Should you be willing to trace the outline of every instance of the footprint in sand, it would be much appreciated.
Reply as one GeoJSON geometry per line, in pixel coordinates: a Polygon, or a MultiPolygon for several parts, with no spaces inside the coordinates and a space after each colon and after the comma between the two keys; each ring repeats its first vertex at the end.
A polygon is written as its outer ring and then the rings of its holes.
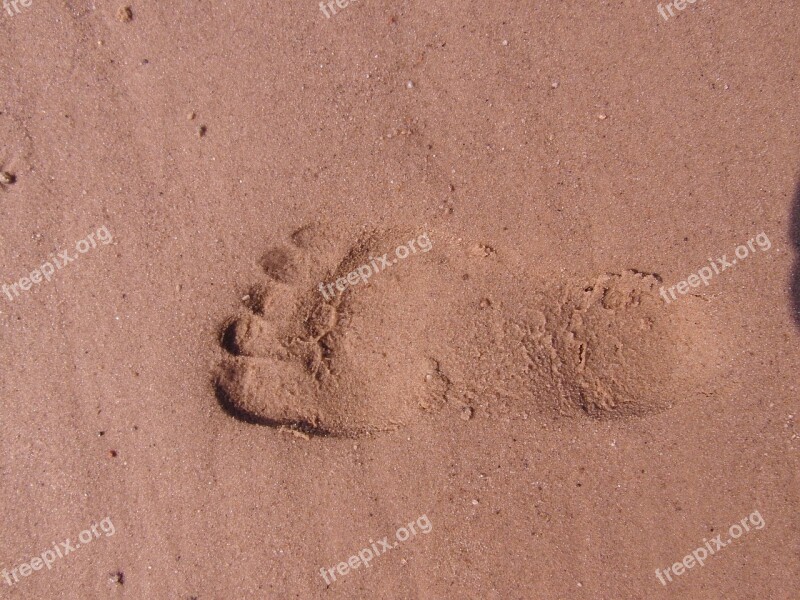
{"type": "Polygon", "coordinates": [[[214,379],[219,400],[230,413],[249,422],[285,427],[317,435],[353,436],[394,429],[448,405],[459,411],[481,409],[487,414],[521,414],[535,411],[609,418],[642,415],[660,411],[697,392],[717,359],[705,335],[705,321],[695,301],[665,305],[658,295],[659,277],[631,270],[537,288],[517,270],[506,267],[492,247],[468,243],[441,231],[427,230],[430,247],[414,244],[422,232],[400,229],[370,231],[348,238],[335,230],[315,225],[299,229],[284,246],[269,250],[261,262],[267,277],[250,292],[247,311],[224,324],[221,340],[225,355],[214,379]],[[378,266],[367,282],[353,279],[343,292],[329,286],[366,265],[378,266]],[[395,261],[395,250],[403,245],[407,256],[395,261]]]}

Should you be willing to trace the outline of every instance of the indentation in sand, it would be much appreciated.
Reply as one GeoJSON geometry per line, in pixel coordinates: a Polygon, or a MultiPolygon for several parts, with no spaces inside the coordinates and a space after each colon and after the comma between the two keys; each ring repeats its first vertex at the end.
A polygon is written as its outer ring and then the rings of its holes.
{"type": "Polygon", "coordinates": [[[499,263],[498,252],[474,252],[490,246],[464,242],[441,232],[430,231],[433,250],[402,260],[364,282],[326,300],[318,289],[319,283],[336,280],[420,234],[403,228],[366,232],[350,237],[316,224],[297,230],[283,246],[271,250],[261,259],[266,278],[252,288],[245,311],[225,324],[220,341],[225,354],[214,380],[220,401],[230,413],[247,421],[319,435],[352,436],[395,429],[451,404],[454,415],[545,412],[606,418],[630,418],[664,410],[696,392],[717,358],[704,332],[704,320],[693,303],[666,307],[657,296],[658,275],[630,270],[524,290],[530,281],[499,263]]]}

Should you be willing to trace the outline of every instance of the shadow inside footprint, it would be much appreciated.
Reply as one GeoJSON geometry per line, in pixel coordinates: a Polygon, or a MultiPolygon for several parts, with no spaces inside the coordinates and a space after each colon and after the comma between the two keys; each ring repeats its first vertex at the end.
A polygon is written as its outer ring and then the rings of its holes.
{"type": "Polygon", "coordinates": [[[796,254],[792,277],[791,290],[791,300],[796,324],[800,329],[800,181],[798,181],[793,203],[792,216],[789,234],[796,254]]]}
{"type": "Polygon", "coordinates": [[[245,410],[238,403],[224,383],[222,379],[218,377],[214,383],[214,391],[221,408],[231,417],[248,424],[278,428],[284,427],[309,435],[320,437],[328,437],[333,436],[331,432],[315,424],[300,420],[286,422],[277,420],[245,410]]]}

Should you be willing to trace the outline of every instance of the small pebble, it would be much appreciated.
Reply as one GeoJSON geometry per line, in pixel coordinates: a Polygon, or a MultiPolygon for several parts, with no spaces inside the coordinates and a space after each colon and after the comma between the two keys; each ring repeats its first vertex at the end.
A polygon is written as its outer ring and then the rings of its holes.
{"type": "Polygon", "coordinates": [[[414,84],[411,80],[407,81],[406,86],[409,90],[410,89],[414,88],[414,84]]]}
{"type": "Polygon", "coordinates": [[[560,83],[557,81],[553,81],[551,84],[551,88],[553,89],[557,89],[559,87],[560,83]]]}
{"type": "Polygon", "coordinates": [[[207,126],[205,125],[201,125],[198,130],[198,135],[199,137],[203,137],[206,135],[207,131],[207,126]]]}
{"type": "Polygon", "coordinates": [[[462,409],[461,414],[461,419],[465,421],[469,421],[472,417],[474,413],[474,411],[472,407],[467,406],[462,409]]]}
{"type": "Polygon", "coordinates": [[[118,9],[117,14],[117,19],[121,22],[129,22],[133,19],[133,15],[132,10],[130,6],[123,6],[118,9]]]}
{"type": "Polygon", "coordinates": [[[603,120],[607,119],[607,115],[602,113],[600,114],[598,114],[597,117],[599,120],[603,120]]]}
{"type": "Polygon", "coordinates": [[[5,171],[0,172],[0,183],[7,184],[12,184],[16,182],[16,178],[15,175],[5,171]]]}

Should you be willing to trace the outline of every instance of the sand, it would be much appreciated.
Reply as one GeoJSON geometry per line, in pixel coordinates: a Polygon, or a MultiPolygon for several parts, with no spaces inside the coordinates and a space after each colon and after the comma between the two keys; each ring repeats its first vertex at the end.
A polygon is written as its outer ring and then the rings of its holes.
{"type": "Polygon", "coordinates": [[[664,20],[654,3],[399,3],[354,1],[327,17],[314,3],[33,3],[0,9],[0,166],[1,489],[0,590],[8,598],[281,599],[285,598],[490,599],[796,598],[800,577],[797,413],[800,381],[800,6],[793,2],[732,3],[700,0],[664,20]]]}

